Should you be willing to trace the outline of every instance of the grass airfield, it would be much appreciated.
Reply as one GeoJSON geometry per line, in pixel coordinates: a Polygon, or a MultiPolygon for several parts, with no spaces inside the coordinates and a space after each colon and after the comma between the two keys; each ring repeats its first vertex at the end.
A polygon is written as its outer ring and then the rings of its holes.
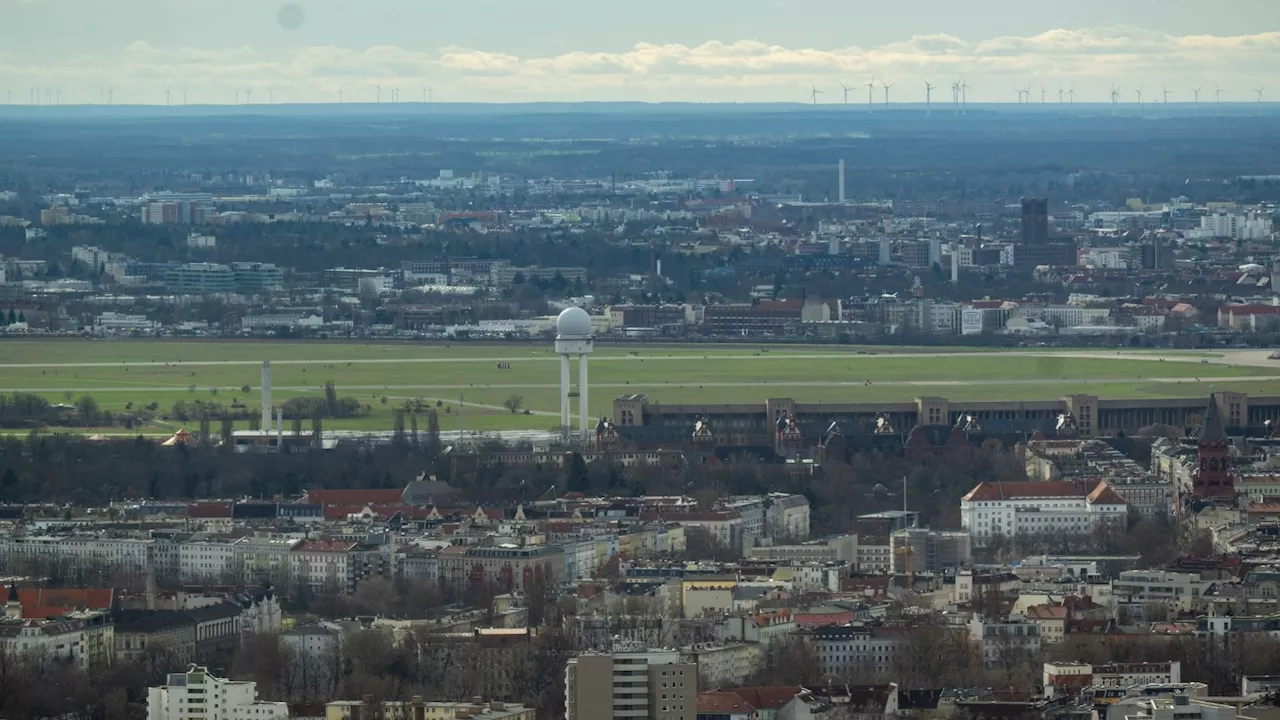
{"type": "MultiPolygon", "coordinates": [[[[443,431],[548,430],[558,422],[558,359],[549,345],[233,341],[0,339],[0,392],[33,392],[60,403],[91,394],[103,409],[121,411],[157,403],[163,415],[180,399],[259,406],[261,360],[272,361],[274,401],[322,393],[323,384],[332,380],[341,396],[353,396],[372,409],[369,417],[325,421],[326,429],[391,430],[395,408],[416,397],[439,407],[443,431]],[[529,414],[509,412],[501,406],[510,395],[520,395],[529,414]]],[[[945,396],[954,402],[1054,398],[1080,391],[1112,398],[1203,396],[1213,389],[1280,395],[1280,361],[1267,361],[1267,351],[1224,352],[1000,351],[958,349],[821,346],[681,345],[601,345],[590,359],[590,402],[592,415],[608,415],[615,396],[641,392],[662,403],[748,403],[783,396],[806,402],[889,402],[929,395],[945,396]]],[[[147,432],[168,433],[182,423],[158,422],[147,432]]]]}

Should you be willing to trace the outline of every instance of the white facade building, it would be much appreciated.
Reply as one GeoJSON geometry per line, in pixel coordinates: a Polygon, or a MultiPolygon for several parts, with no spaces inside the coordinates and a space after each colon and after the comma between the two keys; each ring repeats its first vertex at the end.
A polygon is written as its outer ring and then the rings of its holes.
{"type": "Polygon", "coordinates": [[[1127,502],[1103,481],[1093,485],[1086,482],[996,482],[980,484],[961,499],[961,527],[968,531],[976,546],[982,546],[996,537],[1038,534],[1094,534],[1110,523],[1123,523],[1127,515],[1127,502]]]}
{"type": "Polygon", "coordinates": [[[232,681],[211,675],[206,668],[193,666],[187,673],[170,673],[164,686],[148,688],[148,720],[186,720],[197,717],[207,720],[271,720],[289,718],[287,703],[258,701],[256,683],[249,681],[232,681]]]}
{"type": "Polygon", "coordinates": [[[179,545],[179,574],[184,580],[221,579],[231,579],[237,575],[235,563],[235,548],[233,543],[214,539],[192,540],[179,545]]]}

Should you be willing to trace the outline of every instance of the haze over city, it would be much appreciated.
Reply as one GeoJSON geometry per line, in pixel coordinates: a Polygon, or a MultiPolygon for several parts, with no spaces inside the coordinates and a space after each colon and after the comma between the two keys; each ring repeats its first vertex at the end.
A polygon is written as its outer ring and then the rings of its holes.
{"type": "Polygon", "coordinates": [[[1257,0],[777,1],[399,0],[0,0],[0,718],[42,720],[1280,720],[1280,101],[1280,3],[1257,0]]]}
{"type": "Polygon", "coordinates": [[[731,11],[711,3],[650,2],[640,6],[609,3],[488,0],[452,5],[394,0],[351,3],[328,0],[278,3],[235,0],[217,5],[141,0],[122,6],[88,0],[6,0],[0,3],[0,26],[57,28],[50,32],[12,34],[0,52],[0,91],[10,103],[79,104],[106,102],[117,104],[166,104],[166,88],[197,104],[336,102],[496,102],[569,101],[805,102],[816,84],[824,103],[844,103],[847,84],[851,103],[866,104],[868,81],[877,81],[871,100],[883,102],[883,83],[892,85],[891,102],[924,102],[924,79],[938,86],[932,99],[945,101],[954,80],[965,79],[968,102],[1058,101],[1073,89],[1075,102],[1111,102],[1110,90],[1119,86],[1123,102],[1163,102],[1193,102],[1192,88],[1206,88],[1200,98],[1237,102],[1256,101],[1280,62],[1280,8],[1263,0],[1215,2],[1210,18],[1196,2],[1130,2],[1020,3],[1001,0],[888,4],[826,0],[750,1],[735,3],[731,11]]]}

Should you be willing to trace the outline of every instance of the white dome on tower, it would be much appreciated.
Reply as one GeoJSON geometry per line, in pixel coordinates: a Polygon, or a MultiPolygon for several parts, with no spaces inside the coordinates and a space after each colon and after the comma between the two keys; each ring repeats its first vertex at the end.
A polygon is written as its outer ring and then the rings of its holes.
{"type": "Polygon", "coordinates": [[[593,334],[590,316],[582,309],[578,307],[570,307],[561,312],[556,322],[557,335],[566,336],[587,337],[593,334]]]}

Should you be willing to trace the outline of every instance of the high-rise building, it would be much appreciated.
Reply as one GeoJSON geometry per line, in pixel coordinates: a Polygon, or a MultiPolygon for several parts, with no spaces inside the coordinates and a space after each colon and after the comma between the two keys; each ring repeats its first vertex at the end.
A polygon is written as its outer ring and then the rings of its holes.
{"type": "Polygon", "coordinates": [[[1048,202],[1046,198],[1022,198],[1021,203],[1021,240],[1023,244],[1043,244],[1048,242],[1049,238],[1048,215],[1048,202]]]}
{"type": "Polygon", "coordinates": [[[164,686],[148,688],[147,720],[185,720],[196,717],[206,720],[271,720],[289,717],[288,704],[281,702],[263,702],[257,700],[256,683],[251,681],[233,681],[211,675],[206,668],[193,665],[187,673],[170,673],[164,686]]]}
{"type": "Polygon", "coordinates": [[[629,718],[653,720],[694,720],[697,714],[698,670],[696,663],[681,663],[679,652],[673,650],[605,653],[585,653],[568,661],[565,680],[567,720],[605,720],[617,718],[629,718]]]}

